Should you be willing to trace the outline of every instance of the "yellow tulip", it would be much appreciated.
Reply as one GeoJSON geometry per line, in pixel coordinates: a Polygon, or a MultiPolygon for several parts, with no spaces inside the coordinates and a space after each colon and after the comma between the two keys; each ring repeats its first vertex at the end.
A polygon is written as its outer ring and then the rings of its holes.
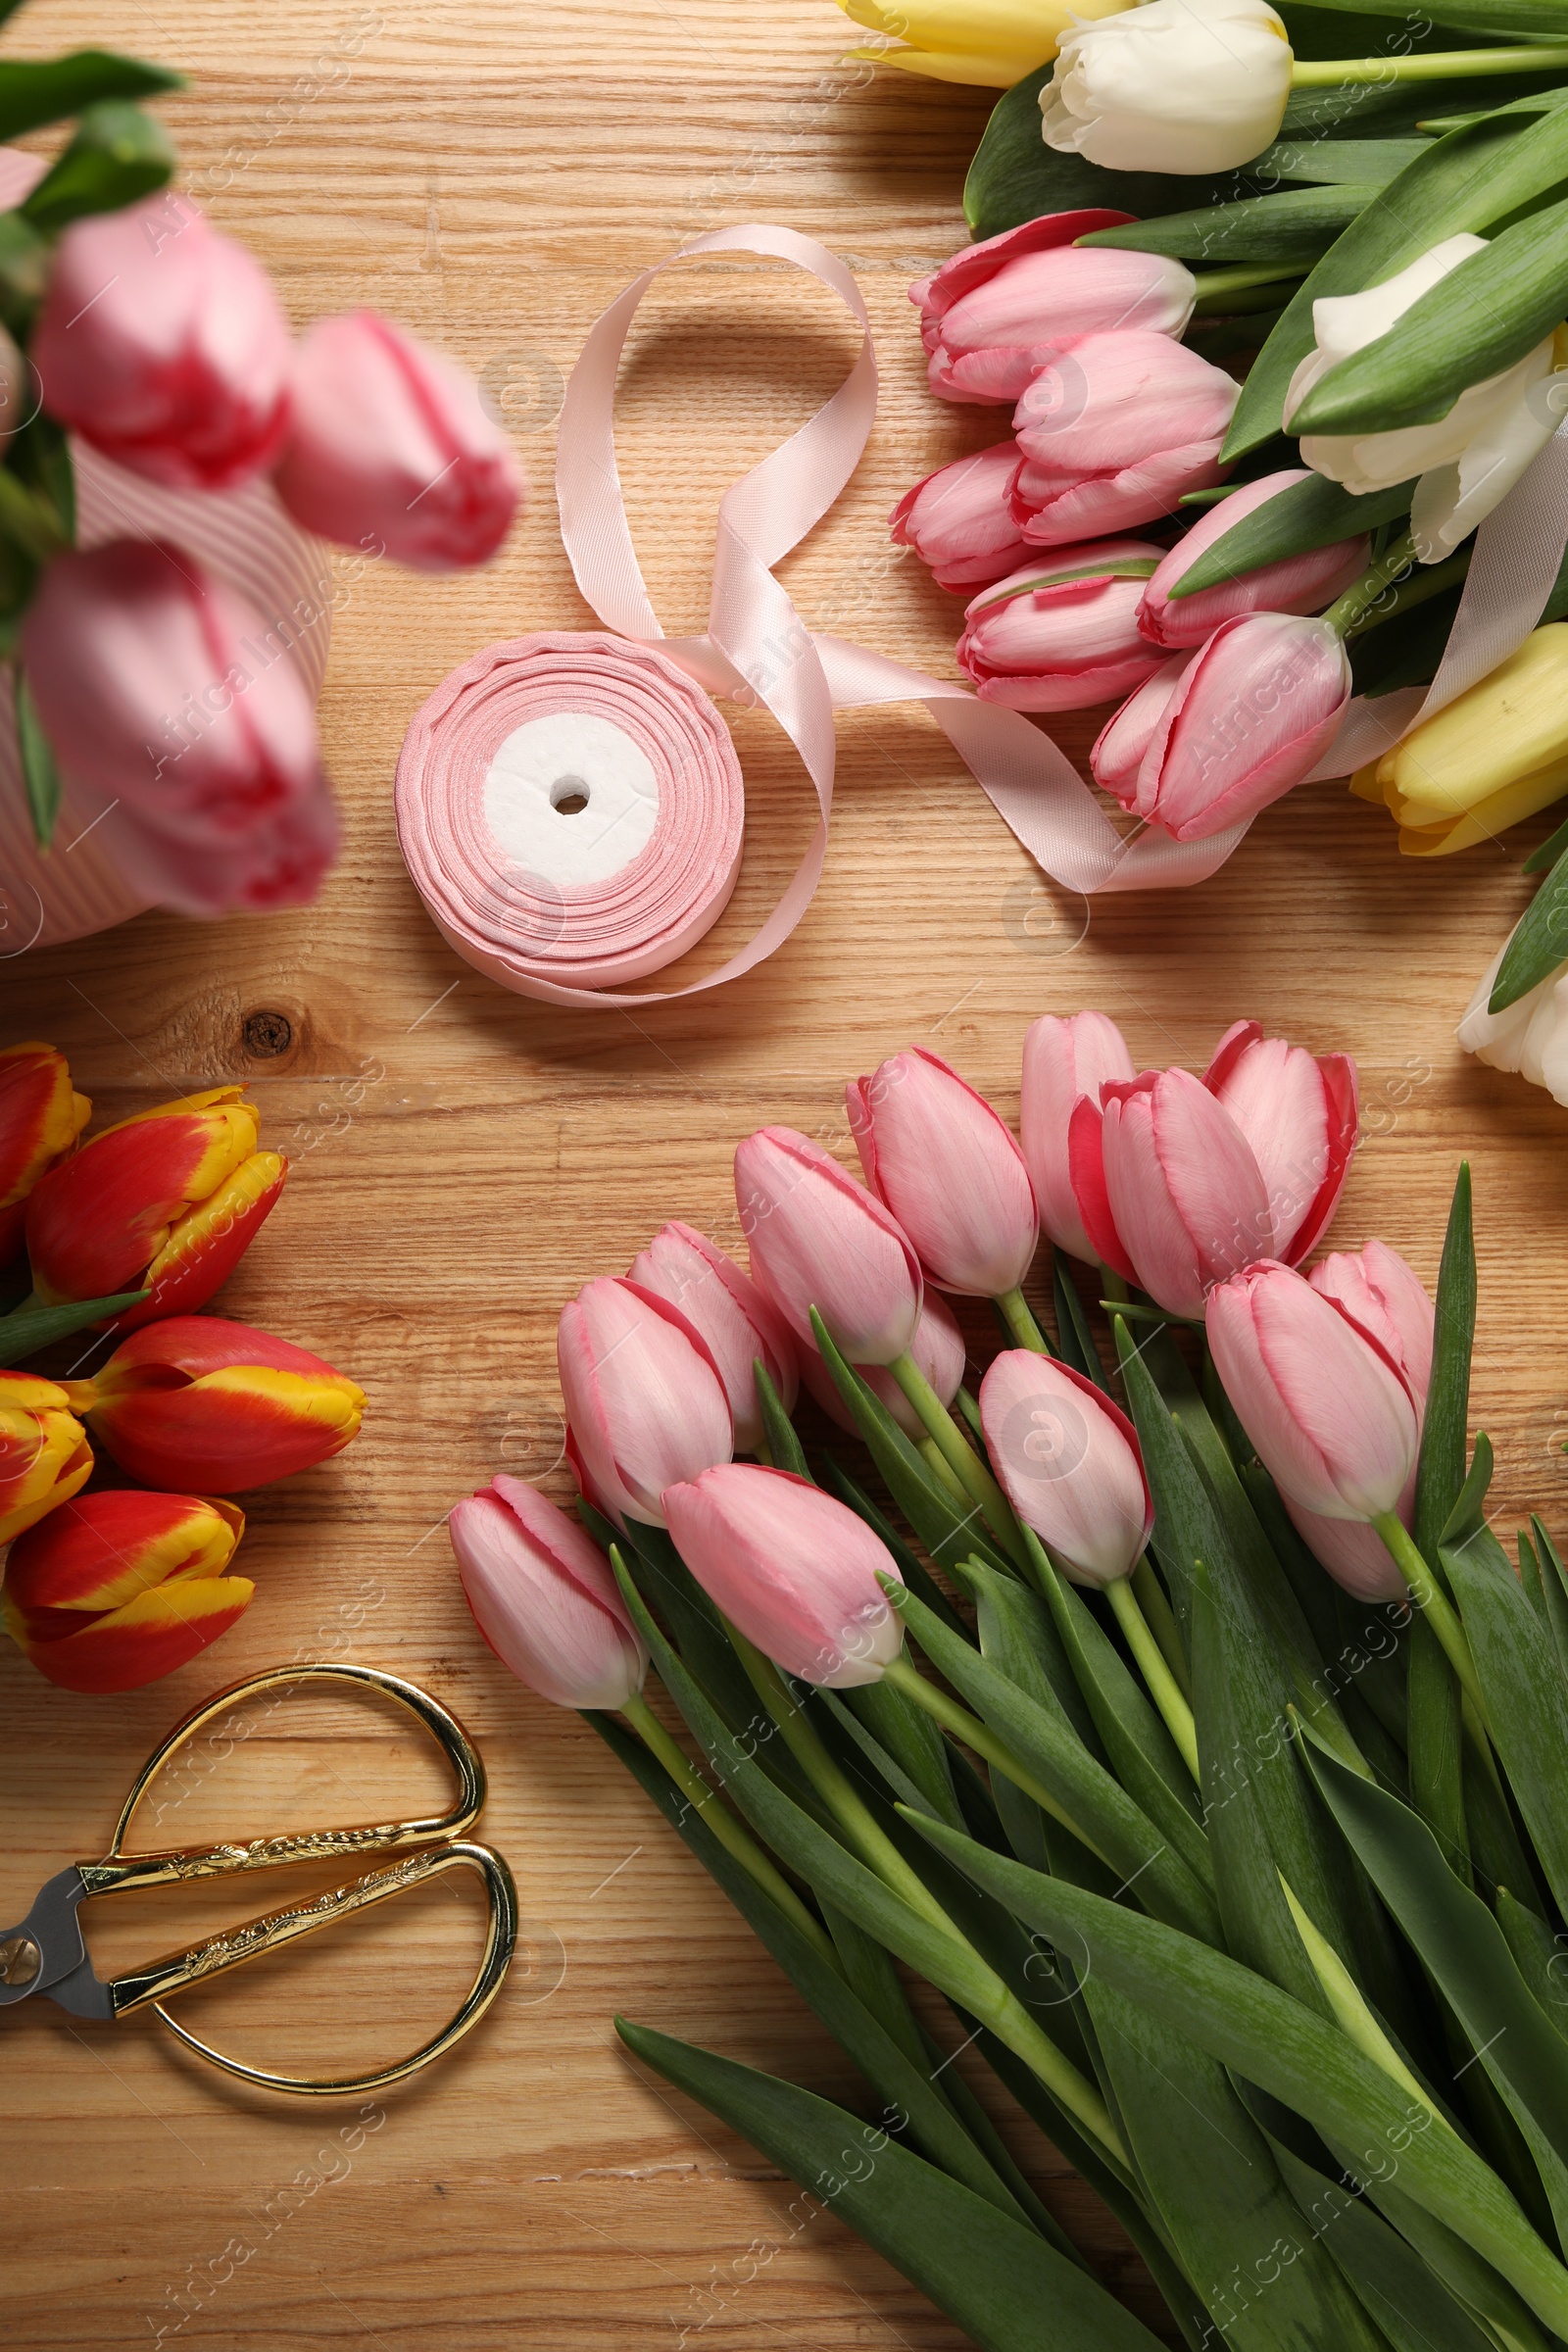
{"type": "Polygon", "coordinates": [[[1399,824],[1400,852],[1415,857],[1447,856],[1490,839],[1568,793],[1568,622],[1540,626],[1508,660],[1351,778],[1351,790],[1364,800],[1385,802],[1399,824]]]}
{"type": "Polygon", "coordinates": [[[849,55],[940,80],[1006,89],[1055,57],[1059,36],[1083,21],[1118,14],[1135,0],[1079,0],[1075,7],[1064,0],[838,0],[848,16],[866,29],[903,40],[905,47],[854,49],[849,55]]]}

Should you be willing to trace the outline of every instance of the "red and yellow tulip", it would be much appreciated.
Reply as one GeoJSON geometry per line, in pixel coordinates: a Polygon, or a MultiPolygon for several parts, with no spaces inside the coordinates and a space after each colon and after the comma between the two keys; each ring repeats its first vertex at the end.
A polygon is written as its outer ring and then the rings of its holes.
{"type": "Polygon", "coordinates": [[[235,1265],[280,1194],[288,1163],[277,1153],[257,1151],[259,1114],[237,1086],[228,1085],[157,1106],[101,1132],[38,1181],[26,1204],[25,1235],[36,1297],[45,1303],[95,1298],[145,1286],[152,1295],[117,1318],[115,1328],[128,1329],[204,1304],[235,1265]]]}
{"type": "Polygon", "coordinates": [[[83,1411],[95,1437],[127,1471],[150,1486],[222,1494],[247,1490],[305,1469],[343,1448],[358,1432],[366,1399],[358,1386],[309,1351],[259,1330],[214,1317],[181,1315],[147,1325],[123,1342],[95,1380],[68,1383],[71,1399],[83,1411]]]}
{"type": "Polygon", "coordinates": [[[137,1688],[176,1670],[227,1631],[248,1606],[256,1591],[251,1579],[224,1574],[244,1528],[244,1516],[233,1504],[183,1494],[108,1491],[85,1494],[20,1538],[10,1550],[0,1607],[7,1630],[24,1653],[51,1682],[77,1692],[106,1693],[137,1688]]]}
{"type": "Polygon", "coordinates": [[[76,1493],[92,1471],[92,1457],[81,1424],[72,1409],[72,1397],[62,1386],[28,1373],[0,1369],[0,1544],[10,1541],[76,1493]]]}
{"type": "Polygon", "coordinates": [[[0,1266],[7,1265],[23,1247],[26,1198],[51,1164],[71,1151],[91,1113],[91,1101],[74,1091],[66,1058],[48,1044],[30,1042],[0,1051],[0,1266]]]}

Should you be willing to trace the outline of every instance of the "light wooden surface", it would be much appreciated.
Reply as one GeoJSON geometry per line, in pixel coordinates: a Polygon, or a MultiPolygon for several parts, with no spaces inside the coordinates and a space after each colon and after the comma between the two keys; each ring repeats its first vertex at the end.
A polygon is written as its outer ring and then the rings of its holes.
{"type": "MultiPolygon", "coordinates": [[[[353,1656],[420,1678],[466,1716],[493,1775],[486,1831],[514,1860],[531,1932],[525,1959],[489,2022],[458,2057],[367,2117],[234,2094],[148,2022],[79,2030],[41,2001],[6,2019],[0,2080],[0,2337],[23,2352],[185,2340],[214,2352],[340,2345],[609,2347],[953,2348],[958,2334],[826,2212],[795,2230],[790,2188],[738,2140],[627,2063],[611,2032],[616,2010],[852,2098],[849,2072],[760,1949],[585,1726],[525,1696],[480,1644],[461,1601],[441,1520],[456,1496],[507,1466],[564,1495],[552,1343],[561,1302],[676,1214],[733,1242],[732,1147],[763,1120],[793,1122],[848,1151],[840,1083],[906,1042],[930,1042],[1014,1114],[1020,1038],[1035,1013],[1099,1004],[1121,1020],[1140,1059],[1199,1061],[1237,1014],[1359,1057],[1369,1117],[1335,1237],[1386,1236],[1432,1278],[1455,1158],[1475,1161],[1483,1285],[1475,1409],[1499,1446],[1497,1501],[1564,1517],[1563,1114],[1543,1095],[1464,1060],[1451,1034],[1481,964],[1526,899],[1521,839],[1426,869],[1398,859],[1392,824],[1331,785],[1296,794],[1200,891],[1083,906],[1056,899],[918,713],[846,720],[828,877],[789,948],[737,988],[663,1010],[565,1015],[509,998],[452,958],[422,914],[396,854],[389,782],[405,723],[444,673],[491,639],[587,622],[560,551],[550,486],[556,391],[595,315],[635,271],[701,227],[760,217],[814,232],[853,263],[871,309],[885,376],[882,414],[859,477],[784,575],[808,619],[950,675],[957,606],[886,545],[886,510],[931,465],[993,437],[1001,418],[929,400],[906,282],[965,239],[957,196],[986,99],[840,67],[845,25],[826,0],[731,9],[714,0],[429,0],[356,16],[345,0],[284,0],[265,11],[188,0],[179,12],[47,0],[8,32],[13,50],[114,40],[188,69],[196,90],[168,108],[195,190],[266,258],[297,321],[361,301],[380,305],[484,372],[512,414],[535,497],[506,558],[482,577],[441,583],[347,566],[321,718],[348,826],[342,865],[309,913],[204,928],[159,916],[3,970],[5,1035],[56,1040],[103,1115],[243,1077],[294,1167],[287,1195],[220,1303],[324,1352],[369,1393],[364,1436],[340,1460],[257,1496],[242,1558],[261,1592],[229,1640],[172,1681],[121,1700],[74,1699],[0,1652],[0,1917],[16,1917],[43,1877],[105,1838],[132,1767],[187,1704],[254,1668],[299,1653],[353,1656]],[[274,1057],[246,1048],[254,1012],[285,1013],[294,1042],[274,1057]]],[[[832,302],[780,270],[738,263],[672,273],[646,305],[623,384],[621,464],[650,585],[670,628],[700,624],[716,495],[827,395],[853,353],[832,302]]],[[[197,2021],[272,2063],[347,2064],[413,2044],[452,1996],[474,1938],[473,1915],[440,1891],[206,1996],[197,2021]]],[[[167,1788],[154,1836],[369,1819],[426,1787],[411,1743],[366,1716],[299,1702],[242,1726],[167,1788]]],[[[747,935],[807,838],[808,790],[761,719],[738,717],[751,811],[745,878],[710,955],[747,935]]],[[[1051,2198],[1121,2281],[1135,2267],[1041,2143],[1019,2142],[1051,2198]]],[[[97,1932],[109,1955],[168,1948],[196,1916],[147,1898],[97,1932]]]]}

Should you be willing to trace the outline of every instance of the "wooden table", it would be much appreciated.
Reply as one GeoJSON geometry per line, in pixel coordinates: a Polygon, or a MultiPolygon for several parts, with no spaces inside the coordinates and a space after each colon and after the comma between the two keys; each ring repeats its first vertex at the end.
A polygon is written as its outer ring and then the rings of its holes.
{"type": "MultiPolygon", "coordinates": [[[[920,713],[846,720],[827,879],[790,946],[741,985],[661,1010],[564,1014],[510,998],[452,957],[422,913],[397,855],[389,782],[407,719],[447,671],[491,639],[588,622],[558,543],[550,481],[558,390],[593,318],[632,273],[701,227],[760,217],[815,233],[851,262],[872,312],[884,374],[883,410],[859,477],[783,574],[806,618],[949,675],[957,608],[885,539],[887,509],[929,466],[994,437],[1000,417],[932,402],[905,285],[965,240],[957,196],[987,97],[841,66],[846,26],[825,0],[731,10],[712,0],[470,0],[354,13],[346,0],[153,10],[44,0],[12,47],[119,41],[187,70],[195,90],[167,107],[192,181],[272,269],[294,319],[368,301],[479,369],[514,423],[534,501],[504,559],[480,577],[431,582],[380,565],[344,581],[321,719],[347,824],[342,863],[309,912],[204,927],[162,915],[5,967],[4,1033],[57,1041],[102,1118],[222,1080],[247,1080],[293,1170],[287,1195],[220,1303],[323,1352],[368,1392],[364,1435],[339,1460],[257,1495],[242,1557],[260,1594],[223,1645],[167,1683],[117,1700],[72,1698],[0,1646],[0,1918],[67,1858],[98,1850],[133,1766],[186,1705],[244,1673],[300,1653],[366,1659],[421,1679],[465,1715],[493,1776],[486,1830],[514,1861],[529,1925],[523,1958],[492,2017],[455,2059],[365,2115],[233,2093],[149,2022],[80,2031],[42,2001],[4,2025],[4,2340],[21,2352],[186,2340],[215,2352],[326,2345],[567,2348],[956,2346],[959,2334],[827,2213],[792,2235],[789,2185],[731,2134],[626,2060],[611,2030],[617,2010],[841,2096],[857,2094],[838,2052],[585,1724],[525,1695],[483,1647],[461,1600],[442,1519],[455,1498],[506,1466],[564,1497],[552,1337],[561,1303],[673,1215],[732,1234],[731,1150],[758,1123],[792,1122],[849,1152],[840,1083],[908,1041],[932,1045],[1015,1115],[1020,1038],[1039,1011],[1103,1005],[1147,1061],[1198,1061],[1238,1014],[1359,1057],[1368,1121],[1335,1238],[1383,1234],[1432,1278],[1456,1157],[1475,1162],[1483,1286],[1475,1410],[1499,1446],[1496,1501],[1562,1515],[1562,1114],[1545,1096],[1463,1058],[1451,1034],[1482,964],[1529,894],[1518,863],[1543,829],[1427,868],[1399,859],[1391,822],[1325,784],[1269,812],[1218,879],[1190,894],[1077,904],[1047,886],[920,713]]],[[[701,625],[716,496],[827,396],[854,351],[832,300],[781,269],[735,260],[665,276],[646,306],[623,379],[621,464],[650,586],[670,629],[701,625]]],[[[437,1890],[192,2002],[189,2014],[254,2056],[327,2070],[410,2046],[441,2013],[477,1939],[473,1911],[437,1890]]],[[[436,1784],[395,1726],[299,1697],[203,1752],[164,1793],[168,1837],[370,1818],[436,1784]]],[[[749,934],[808,837],[808,787],[762,719],[738,715],[752,818],[738,898],[692,973],[749,934]]],[[[1018,2142],[1054,2204],[1147,2312],[1131,2257],[1043,2142],[1018,2142]]],[[[101,1953],[166,1949],[198,1916],[146,1898],[97,1931],[101,1953]]]]}

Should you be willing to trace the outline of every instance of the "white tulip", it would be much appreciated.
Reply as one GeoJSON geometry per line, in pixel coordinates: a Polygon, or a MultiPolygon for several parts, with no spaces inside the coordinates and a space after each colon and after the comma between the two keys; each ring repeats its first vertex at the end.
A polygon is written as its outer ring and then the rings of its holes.
{"type": "Polygon", "coordinates": [[[1460,1046],[1496,1068],[1522,1075],[1528,1082],[1545,1088],[1558,1102],[1568,1107],[1568,964],[1561,965],[1515,1003],[1496,1015],[1489,1012],[1486,1006],[1506,947],[1493,958],[1457,1030],[1460,1046]]]}
{"type": "MultiPolygon", "coordinates": [[[[1464,389],[1446,416],[1434,423],[1361,435],[1304,435],[1299,445],[1304,463],[1358,496],[1419,476],[1410,517],[1418,561],[1433,564],[1450,554],[1501,501],[1555,430],[1562,412],[1543,386],[1557,365],[1556,338],[1548,336],[1511,368],[1464,389]]],[[[1298,365],[1287,392],[1284,415],[1287,427],[1306,396],[1336,365],[1385,334],[1407,309],[1488,241],[1464,232],[1445,240],[1389,280],[1357,295],[1320,300],[1312,305],[1316,350],[1298,365]]]]}
{"type": "Polygon", "coordinates": [[[1183,174],[1220,173],[1252,160],[1278,137],[1291,86],[1293,54],[1282,19],[1262,0],[1146,0],[1144,5],[1061,34],[1053,80],[1040,90],[1045,143],[1113,170],[1183,174]]]}

